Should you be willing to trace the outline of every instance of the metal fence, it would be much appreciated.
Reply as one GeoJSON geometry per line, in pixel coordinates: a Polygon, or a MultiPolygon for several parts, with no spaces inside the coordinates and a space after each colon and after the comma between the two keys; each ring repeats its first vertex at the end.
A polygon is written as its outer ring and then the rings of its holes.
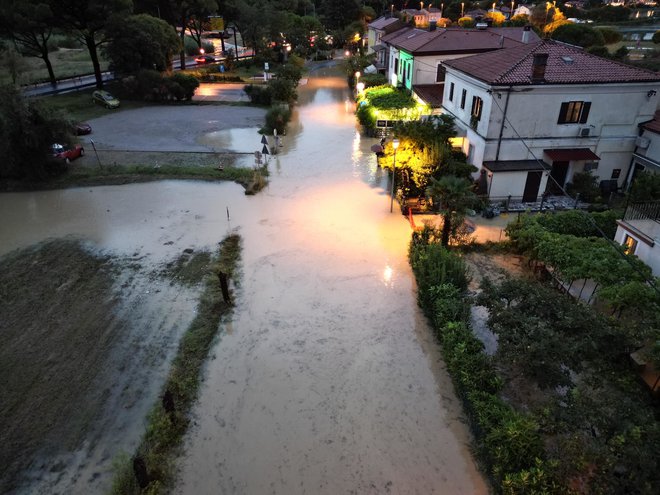
{"type": "Polygon", "coordinates": [[[638,202],[629,204],[626,209],[624,215],[624,220],[651,220],[660,223],[660,201],[650,201],[648,202],[638,202]]]}

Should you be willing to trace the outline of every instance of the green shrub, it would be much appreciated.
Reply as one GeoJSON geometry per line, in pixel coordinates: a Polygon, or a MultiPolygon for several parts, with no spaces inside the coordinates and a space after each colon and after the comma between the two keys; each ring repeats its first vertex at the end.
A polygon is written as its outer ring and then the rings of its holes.
{"type": "Polygon", "coordinates": [[[586,49],[586,52],[590,54],[605,58],[611,58],[610,52],[609,51],[605,46],[601,45],[596,45],[590,47],[586,49]]]}
{"type": "Polygon", "coordinates": [[[186,55],[191,56],[195,56],[199,54],[199,47],[197,43],[193,38],[189,36],[185,36],[184,41],[184,50],[186,55]]]}
{"type": "Polygon", "coordinates": [[[601,27],[597,27],[599,28],[595,28],[602,36],[604,40],[605,44],[611,44],[616,43],[622,40],[622,34],[618,30],[611,28],[601,27]]]}
{"type": "Polygon", "coordinates": [[[446,283],[452,284],[460,291],[466,290],[468,282],[467,269],[464,262],[456,255],[437,243],[427,244],[412,244],[409,253],[409,258],[418,283],[418,299],[420,306],[426,310],[432,310],[433,294],[431,288],[446,283]]]}
{"type": "Polygon", "coordinates": [[[302,67],[301,67],[295,63],[287,63],[279,68],[276,72],[276,80],[283,80],[290,81],[296,87],[302,77],[303,71],[302,67]]]}
{"type": "Polygon", "coordinates": [[[660,174],[656,174],[651,172],[644,171],[636,175],[630,191],[630,200],[639,202],[644,201],[656,201],[660,200],[660,174]]]}
{"type": "Polygon", "coordinates": [[[194,76],[179,72],[176,72],[169,76],[169,81],[176,84],[180,86],[183,91],[182,97],[176,97],[177,100],[191,100],[194,95],[196,90],[199,86],[199,81],[194,76]]]}
{"type": "Polygon", "coordinates": [[[149,70],[141,70],[134,76],[125,77],[122,81],[122,89],[131,97],[142,99],[146,101],[189,100],[191,99],[199,85],[199,81],[192,75],[179,72],[174,73],[169,76],[164,75],[157,71],[149,70]]]}
{"type": "Polygon", "coordinates": [[[250,84],[245,86],[244,90],[250,99],[252,103],[267,106],[271,105],[273,99],[272,95],[272,91],[269,85],[254,85],[250,84]]]}
{"type": "Polygon", "coordinates": [[[374,74],[365,74],[359,79],[365,85],[365,89],[368,88],[385,85],[387,84],[387,76],[380,73],[374,74]]]}
{"type": "Polygon", "coordinates": [[[51,110],[40,102],[33,99],[25,98],[19,90],[12,85],[0,86],[0,153],[2,157],[0,164],[0,178],[37,180],[46,179],[50,173],[58,173],[63,170],[62,163],[51,161],[51,144],[55,142],[66,143],[71,141],[71,133],[72,129],[69,122],[60,114],[51,110]]]}
{"type": "Polygon", "coordinates": [[[284,106],[277,106],[270,109],[265,116],[265,125],[262,131],[266,134],[272,134],[275,128],[280,135],[285,135],[286,127],[291,118],[291,112],[289,108],[284,106]]]}
{"type": "Polygon", "coordinates": [[[208,41],[203,40],[202,43],[202,47],[207,54],[211,54],[215,53],[215,47],[213,43],[208,41]]]}
{"type": "Polygon", "coordinates": [[[297,99],[297,93],[296,88],[297,84],[290,80],[280,78],[271,80],[268,84],[273,102],[284,102],[288,103],[293,102],[297,99]]]}
{"type": "Polygon", "coordinates": [[[490,454],[494,473],[497,479],[503,479],[507,473],[513,473],[531,467],[534,460],[543,456],[543,447],[538,431],[538,425],[529,417],[515,412],[511,410],[508,416],[506,417],[486,435],[485,444],[490,454]]]}
{"type": "Polygon", "coordinates": [[[543,495],[568,493],[567,490],[559,485],[556,480],[556,462],[552,461],[543,461],[537,458],[533,466],[515,473],[510,473],[506,474],[502,483],[502,495],[518,495],[522,494],[531,495],[543,495]]]}

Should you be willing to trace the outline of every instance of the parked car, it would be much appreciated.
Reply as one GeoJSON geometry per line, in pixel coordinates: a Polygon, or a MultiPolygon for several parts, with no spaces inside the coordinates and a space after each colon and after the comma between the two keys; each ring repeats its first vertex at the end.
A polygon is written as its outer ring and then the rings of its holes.
{"type": "Polygon", "coordinates": [[[75,129],[76,135],[86,135],[91,133],[92,132],[92,128],[91,127],[88,123],[84,122],[80,122],[75,124],[75,129]]]}
{"type": "Polygon", "coordinates": [[[67,164],[71,161],[76,159],[84,155],[84,149],[81,145],[77,144],[73,146],[69,146],[56,143],[51,146],[52,152],[52,156],[63,161],[67,164]]]}
{"type": "Polygon", "coordinates": [[[93,102],[104,105],[108,109],[112,108],[116,108],[120,106],[120,101],[116,98],[106,91],[102,90],[97,90],[93,92],[92,97],[93,102]]]}
{"type": "Polygon", "coordinates": [[[201,55],[195,58],[195,62],[198,64],[211,64],[216,62],[215,57],[210,55],[201,55]]]}

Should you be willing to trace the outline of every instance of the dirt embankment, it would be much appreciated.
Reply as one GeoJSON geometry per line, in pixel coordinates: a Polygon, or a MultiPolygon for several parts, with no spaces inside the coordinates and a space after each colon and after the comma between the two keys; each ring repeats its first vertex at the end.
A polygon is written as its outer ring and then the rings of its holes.
{"type": "Polygon", "coordinates": [[[3,385],[0,401],[0,463],[3,467],[0,477],[0,493],[99,493],[108,488],[113,460],[119,451],[131,452],[140,438],[146,413],[157,397],[181,336],[193,318],[198,290],[195,286],[209,260],[208,253],[194,253],[189,249],[177,260],[164,265],[150,265],[138,256],[119,258],[99,253],[74,240],[57,240],[12,253],[0,259],[0,381],[3,385]]]}

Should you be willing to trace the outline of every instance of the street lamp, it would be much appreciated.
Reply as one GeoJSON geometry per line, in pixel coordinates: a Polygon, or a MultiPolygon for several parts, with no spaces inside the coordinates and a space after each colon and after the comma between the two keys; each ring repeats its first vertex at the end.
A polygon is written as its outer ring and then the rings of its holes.
{"type": "Polygon", "coordinates": [[[391,192],[391,196],[390,213],[394,212],[393,211],[394,188],[395,179],[396,159],[396,152],[399,145],[399,139],[393,139],[392,144],[394,150],[393,163],[392,175],[391,192]]]}
{"type": "Polygon", "coordinates": [[[461,5],[461,17],[464,17],[464,2],[462,2],[461,5]]]}

